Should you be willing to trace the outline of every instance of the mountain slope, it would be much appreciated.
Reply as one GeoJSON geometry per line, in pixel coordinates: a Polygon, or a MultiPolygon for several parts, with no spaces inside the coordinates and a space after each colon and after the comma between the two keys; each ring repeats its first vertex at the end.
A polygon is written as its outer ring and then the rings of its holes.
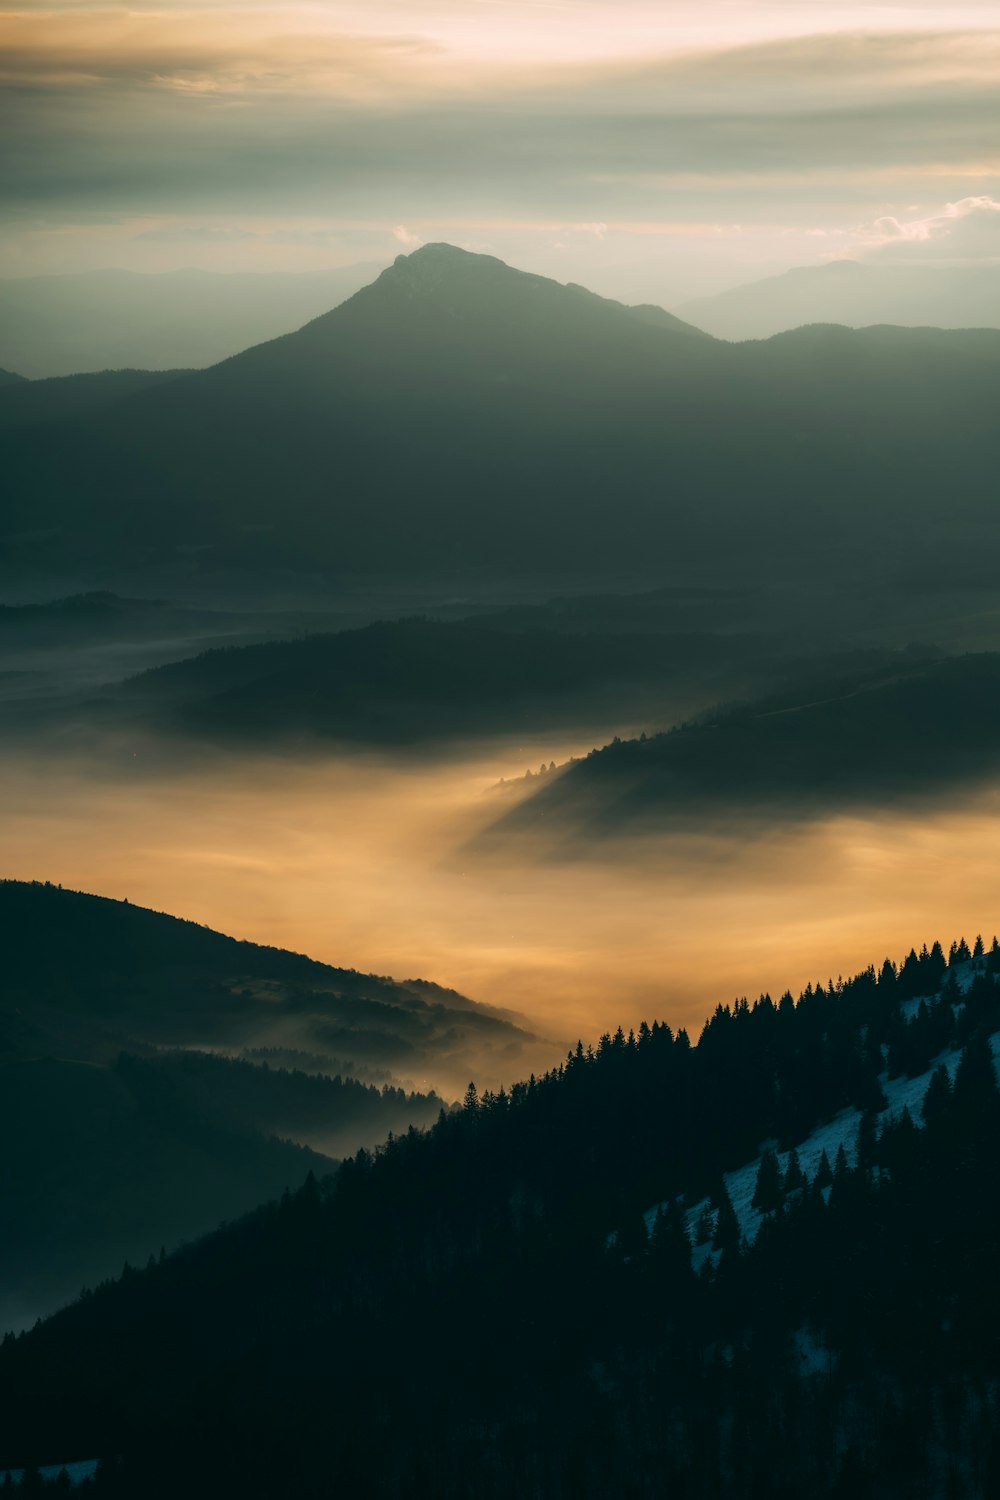
{"type": "Polygon", "coordinates": [[[446,246],[427,246],[389,267],[371,286],[298,332],[119,403],[88,421],[17,436],[7,445],[11,498],[5,548],[9,562],[90,565],[111,553],[134,564],[197,555],[202,563],[437,577],[484,570],[518,576],[627,568],[661,574],[686,559],[731,577],[749,564],[770,576],[823,554],[827,571],[867,567],[883,545],[901,564],[941,552],[940,535],[962,523],[978,538],[990,534],[993,416],[1000,387],[1000,333],[939,333],[911,330],[832,331],[783,344],[731,348],[584,293],[446,246]]]}
{"type": "Polygon", "coordinates": [[[164,1246],[171,1249],[250,1209],[262,1200],[300,1186],[309,1171],[331,1171],[333,1160],[268,1133],[261,1118],[234,1124],[216,1118],[156,1072],[124,1054],[109,1066],[47,1056],[0,1063],[0,1127],[5,1142],[3,1192],[0,1196],[0,1327],[23,1328],[78,1295],[82,1287],[118,1274],[124,1261],[140,1265],[164,1246]]]}
{"type": "Polygon", "coordinates": [[[20,1327],[122,1267],[205,1231],[302,1181],[309,1170],[329,1171],[335,1158],[436,1118],[444,1101],[436,1094],[360,1082],[348,1075],[388,1080],[392,1069],[445,1078],[453,1096],[487,1057],[512,1070],[531,1053],[534,1039],[509,1018],[422,981],[407,984],[323,966],[302,956],[235,941],[202,927],[129,905],[47,886],[0,882],[0,929],[4,934],[4,982],[0,1005],[0,1131],[5,1142],[5,1172],[0,1204],[0,1324],[20,1327]]]}
{"type": "Polygon", "coordinates": [[[535,729],[595,713],[595,703],[640,695],[638,685],[677,686],[732,680],[759,663],[760,643],[741,644],[708,635],[564,634],[542,629],[519,631],[478,625],[411,619],[325,635],[210,652],[145,672],[102,700],[101,710],[220,739],[277,738],[317,735],[352,741],[407,743],[449,736],[511,730],[516,724],[528,723],[535,729]]]}
{"type": "Polygon", "coordinates": [[[508,1076],[543,1044],[513,1016],[421,980],[403,982],[332,967],[299,955],[230,938],[199,925],[121,902],[44,885],[0,881],[0,916],[5,932],[5,987],[0,1013],[0,1048],[10,1056],[25,1058],[46,1052],[106,1060],[125,1044],[203,1046],[231,1051],[263,1047],[300,1049],[326,1061],[331,1072],[350,1072],[349,1064],[368,1065],[426,1079],[432,1076],[458,1093],[472,1072],[492,1057],[508,1076]]]}
{"type": "Polygon", "coordinates": [[[696,1044],[660,1025],[574,1052],[560,1069],[501,1096],[474,1097],[425,1137],[413,1135],[349,1164],[324,1188],[313,1184],[138,1276],[126,1277],[0,1350],[9,1426],[0,1464],[121,1455],[124,1475],[102,1477],[153,1496],[230,1494],[295,1500],[328,1487],[333,1453],[339,1486],[351,1494],[501,1498],[531,1492],[533,1473],[554,1500],[615,1494],[742,1497],[759,1493],[898,1500],[923,1490],[986,1497],[999,1473],[993,1388],[998,1374],[996,1151],[1000,1096],[988,1039],[1000,1029],[1000,951],[959,944],[946,959],[939,946],[799,996],[718,1007],[696,1044]],[[777,1189],[751,1245],[743,1243],[722,1174],[744,1166],[772,1143],[799,1144],[848,1104],[863,1109],[856,1152],[777,1189]],[[886,1107],[882,1086],[960,1051],[953,1082],[940,1066],[917,1119],[886,1107]],[[708,1231],[716,1243],[696,1276],[685,1214],[707,1191],[717,1207],[708,1231]],[[641,1212],[656,1200],[669,1204],[648,1235],[641,1212]]]}
{"type": "Polygon", "coordinates": [[[155,388],[188,372],[178,369],[157,371],[129,368],[117,368],[96,373],[2,384],[0,399],[0,430],[43,424],[55,424],[92,417],[106,407],[115,407],[125,398],[155,388]]]}
{"type": "Polygon", "coordinates": [[[972,787],[995,775],[1000,765],[1000,715],[997,711],[1000,657],[996,652],[930,661],[918,653],[898,655],[858,674],[817,676],[782,693],[713,712],[664,734],[612,744],[571,765],[497,825],[497,832],[541,831],[558,842],[580,836],[632,835],[677,820],[732,813],[795,816],[847,805],[890,805],[898,799],[918,800],[948,787],[972,787]]]}
{"type": "Polygon", "coordinates": [[[709,297],[694,300],[677,309],[680,315],[716,337],[733,340],[766,339],[786,330],[817,322],[841,324],[856,328],[876,324],[954,328],[1000,328],[1000,274],[995,266],[974,266],[963,268],[931,268],[888,266],[840,259],[821,266],[802,267],[709,297]]]}

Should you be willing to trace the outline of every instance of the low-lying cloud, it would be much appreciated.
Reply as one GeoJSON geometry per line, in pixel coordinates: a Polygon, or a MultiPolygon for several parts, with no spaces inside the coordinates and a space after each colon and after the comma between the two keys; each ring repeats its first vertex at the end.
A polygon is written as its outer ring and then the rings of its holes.
{"type": "Polygon", "coordinates": [[[861,231],[859,238],[866,259],[877,261],[901,261],[909,263],[957,264],[976,261],[1000,263],[1000,201],[987,195],[975,195],[946,204],[940,212],[909,219],[886,215],[861,231]]]}

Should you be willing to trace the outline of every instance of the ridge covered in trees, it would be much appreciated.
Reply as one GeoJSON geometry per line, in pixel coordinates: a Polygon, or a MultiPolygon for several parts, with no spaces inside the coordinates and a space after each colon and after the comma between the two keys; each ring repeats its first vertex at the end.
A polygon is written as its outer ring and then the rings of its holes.
{"type": "Polygon", "coordinates": [[[665,732],[614,741],[569,764],[564,775],[496,824],[495,832],[519,833],[552,824],[565,835],[595,837],[636,832],[665,820],[715,816],[726,810],[780,809],[783,817],[844,804],[886,807],[896,799],[923,800],[944,788],[976,785],[994,773],[1000,761],[1000,652],[982,652],[938,658],[934,652],[901,652],[846,673],[815,671],[808,677],[775,693],[715,709],[665,732]]]}
{"type": "Polygon", "coordinates": [[[904,961],[780,997],[717,1007],[696,1042],[660,1022],[574,1049],[558,1069],[498,1092],[468,1089],[463,1108],[424,1133],[413,1130],[158,1264],[126,1275],[0,1349],[0,1463],[31,1464],[101,1456],[93,1494],[318,1496],[336,1488],[357,1495],[719,1496],[990,1496],[1000,1479],[997,1135],[1000,1103],[989,1039],[1000,1030],[1000,945],[914,950],[904,961]],[[856,1145],[807,1176],[791,1155],[780,1178],[763,1165],[848,1107],[862,1112],[856,1145]],[[761,1228],[749,1243],[727,1196],[722,1174],[759,1156],[761,1228]],[[919,1119],[885,1109],[884,1089],[895,1076],[924,1074],[938,1061],[919,1119]],[[687,1213],[707,1195],[710,1254],[693,1247],[687,1213]]]}

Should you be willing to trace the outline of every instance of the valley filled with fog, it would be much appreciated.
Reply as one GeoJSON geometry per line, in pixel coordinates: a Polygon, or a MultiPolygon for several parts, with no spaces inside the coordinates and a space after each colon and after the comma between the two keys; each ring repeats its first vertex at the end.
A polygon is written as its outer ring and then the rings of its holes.
{"type": "MultiPolygon", "coordinates": [[[[538,1050],[537,1061],[556,1063],[570,1043],[654,1017],[696,1032],[716,1002],[848,973],[888,954],[899,959],[915,941],[991,929],[996,919],[995,851],[1000,833],[1000,791],[955,797],[935,810],[835,813],[804,820],[746,816],[705,817],[705,826],[587,845],[540,836],[484,849],[476,837],[528,793],[532,783],[500,788],[499,781],[588,750],[592,741],[520,738],[429,757],[355,754],[190,757],[173,771],[139,739],[78,762],[64,755],[3,753],[4,871],[114,897],[200,922],[224,933],[304,953],[342,968],[434,980],[482,1002],[522,1012],[552,1045],[538,1050]]],[[[454,1080],[424,1075],[405,1080],[416,1087],[454,1087],[454,1080]]],[[[479,1075],[480,1087],[512,1080],[479,1075]]]]}

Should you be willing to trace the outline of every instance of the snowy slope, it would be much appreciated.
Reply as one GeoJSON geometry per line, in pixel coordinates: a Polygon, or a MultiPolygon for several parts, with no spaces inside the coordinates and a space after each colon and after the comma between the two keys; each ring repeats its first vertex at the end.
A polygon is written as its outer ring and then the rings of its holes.
{"type": "MultiPolygon", "coordinates": [[[[803,1174],[810,1180],[814,1177],[824,1150],[832,1167],[841,1144],[852,1167],[856,1162],[856,1143],[862,1112],[855,1108],[847,1108],[819,1127],[796,1147],[803,1174]]],[[[887,1100],[887,1108],[879,1116],[880,1120],[901,1116],[907,1108],[915,1125],[921,1127],[923,1102],[934,1071],[943,1062],[953,1080],[961,1055],[961,1048],[945,1050],[933,1059],[928,1070],[915,1078],[899,1077],[891,1080],[883,1073],[880,1081],[887,1100]]],[[[745,1165],[725,1175],[724,1180],[744,1239],[751,1244],[756,1237],[763,1215],[751,1206],[761,1161],[759,1155],[745,1165]]],[[[719,1257],[707,1244],[695,1245],[695,1225],[710,1201],[705,1197],[687,1211],[687,1229],[693,1245],[693,1265],[697,1271],[708,1256],[719,1257]]],[[[964,993],[972,983],[978,967],[974,962],[967,962],[954,970],[959,990],[964,993]]],[[[658,1213],[667,1204],[657,1204],[644,1213],[647,1230],[651,1233],[658,1213]]],[[[990,1038],[996,1066],[1000,1053],[1000,1035],[999,1031],[990,1038]]],[[[923,1000],[918,998],[906,1003],[906,1012],[914,1016],[923,1000]]],[[[787,1168],[790,1152],[777,1153],[782,1175],[787,1168]]],[[[935,1001],[938,996],[927,996],[928,1003],[935,1001]]],[[[765,1141],[762,1150],[775,1144],[765,1141]]]]}

